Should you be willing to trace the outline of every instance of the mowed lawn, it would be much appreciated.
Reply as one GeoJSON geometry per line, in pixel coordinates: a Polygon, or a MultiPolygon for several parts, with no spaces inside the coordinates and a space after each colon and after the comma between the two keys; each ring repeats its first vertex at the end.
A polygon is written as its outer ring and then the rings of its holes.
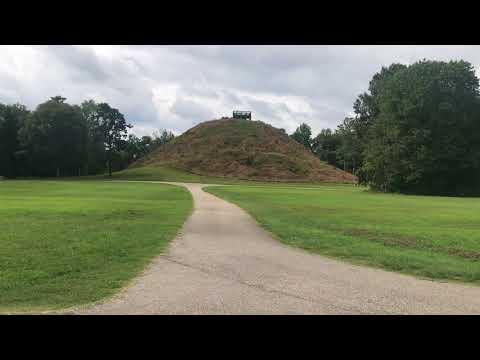
{"type": "Polygon", "coordinates": [[[248,186],[208,187],[207,191],[234,203],[246,210],[265,228],[286,244],[302,248],[313,252],[347,260],[359,264],[365,264],[424,277],[438,279],[449,279],[480,283],[480,198],[458,198],[414,196],[375,193],[351,186],[326,186],[314,188],[303,188],[248,186]]]}
{"type": "Polygon", "coordinates": [[[0,181],[0,312],[36,311],[63,308],[92,302],[112,295],[143,269],[153,257],[157,256],[174,237],[192,210],[192,197],[185,188],[160,184],[126,183],[87,181],[52,182],[48,181],[0,181]]]}

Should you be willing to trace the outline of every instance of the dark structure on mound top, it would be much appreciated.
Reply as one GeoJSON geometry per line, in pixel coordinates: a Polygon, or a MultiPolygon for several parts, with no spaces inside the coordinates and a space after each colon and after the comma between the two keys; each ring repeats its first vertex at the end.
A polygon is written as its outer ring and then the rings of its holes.
{"type": "Polygon", "coordinates": [[[240,119],[251,120],[251,112],[249,111],[233,111],[233,118],[236,119],[240,119]]]}

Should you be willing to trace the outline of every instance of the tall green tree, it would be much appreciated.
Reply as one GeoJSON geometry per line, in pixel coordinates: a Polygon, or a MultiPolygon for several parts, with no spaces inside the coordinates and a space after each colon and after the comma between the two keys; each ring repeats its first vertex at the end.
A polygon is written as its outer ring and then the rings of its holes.
{"type": "Polygon", "coordinates": [[[110,107],[110,105],[106,103],[100,103],[97,107],[96,115],[95,116],[100,128],[102,132],[106,153],[108,172],[110,177],[112,174],[112,158],[121,151],[124,145],[123,140],[127,137],[128,129],[132,127],[132,125],[128,124],[123,114],[118,109],[110,107]]]}
{"type": "Polygon", "coordinates": [[[312,150],[321,160],[325,161],[334,166],[339,167],[338,160],[338,151],[341,144],[341,138],[337,132],[330,129],[322,129],[320,133],[312,140],[312,150]]]}
{"type": "Polygon", "coordinates": [[[308,150],[312,150],[312,132],[310,126],[305,123],[302,123],[295,131],[290,137],[306,147],[308,150]]]}
{"type": "Polygon", "coordinates": [[[338,127],[337,131],[341,140],[341,145],[338,150],[338,162],[342,168],[355,174],[358,178],[360,183],[367,184],[366,174],[363,167],[366,147],[370,139],[370,128],[379,116],[381,98],[383,95],[383,84],[388,81],[398,72],[403,70],[408,67],[402,64],[394,63],[387,67],[382,67],[380,71],[374,75],[369,83],[368,91],[359,95],[353,105],[354,117],[347,117],[338,127]]]}
{"type": "Polygon", "coordinates": [[[444,62],[424,60],[398,70],[380,82],[376,88],[375,99],[376,112],[368,130],[368,139],[364,152],[365,160],[362,168],[366,175],[367,181],[371,186],[382,191],[442,195],[471,195],[480,193],[480,124],[479,81],[471,64],[464,61],[456,61],[444,62]]]}
{"type": "Polygon", "coordinates": [[[20,162],[21,158],[20,154],[21,150],[18,134],[20,129],[24,126],[25,122],[29,115],[29,112],[24,105],[18,104],[8,105],[0,104],[0,176],[13,177],[23,174],[22,164],[20,162]]]}
{"type": "Polygon", "coordinates": [[[105,170],[106,155],[103,135],[104,135],[102,128],[101,128],[97,114],[98,105],[93,99],[83,101],[80,107],[87,127],[87,160],[85,166],[85,172],[88,174],[97,174],[105,170]]]}
{"type": "Polygon", "coordinates": [[[365,123],[360,122],[363,121],[357,117],[347,117],[338,127],[336,133],[339,139],[339,145],[337,149],[337,162],[344,170],[352,173],[358,177],[360,182],[364,181],[360,170],[363,163],[363,157],[364,145],[367,140],[367,134],[364,129],[365,123]]]}
{"type": "Polygon", "coordinates": [[[79,106],[69,104],[64,101],[67,100],[59,95],[37,106],[36,110],[29,116],[19,133],[22,145],[27,149],[30,170],[30,174],[36,176],[55,176],[80,175],[82,167],[86,159],[86,125],[79,106]]]}

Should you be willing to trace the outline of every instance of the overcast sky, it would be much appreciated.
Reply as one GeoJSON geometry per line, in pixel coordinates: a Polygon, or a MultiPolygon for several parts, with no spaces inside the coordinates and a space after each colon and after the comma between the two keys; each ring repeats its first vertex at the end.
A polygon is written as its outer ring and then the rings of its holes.
{"type": "Polygon", "coordinates": [[[231,115],[232,110],[251,110],[254,118],[284,129],[290,133],[302,122],[310,124],[315,134],[323,127],[334,127],[350,113],[356,96],[366,90],[370,79],[383,65],[387,66],[394,62],[408,64],[424,58],[439,60],[463,59],[472,63],[480,75],[480,46],[356,46],[0,46],[0,103],[20,102],[31,108],[55,95],[63,95],[71,104],[78,104],[87,99],[106,102],[120,110],[134,126],[133,131],[138,135],[151,134],[154,130],[166,128],[179,134],[200,122],[231,115]]]}

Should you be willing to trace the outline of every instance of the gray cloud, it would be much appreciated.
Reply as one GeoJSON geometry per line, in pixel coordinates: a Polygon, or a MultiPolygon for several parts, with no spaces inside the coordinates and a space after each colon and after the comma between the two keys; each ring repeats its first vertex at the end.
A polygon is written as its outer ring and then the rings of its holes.
{"type": "Polygon", "coordinates": [[[54,95],[61,94],[74,104],[90,98],[107,102],[121,110],[134,125],[134,132],[142,135],[163,127],[180,134],[198,122],[231,114],[232,109],[252,110],[255,118],[292,131],[302,122],[308,122],[316,133],[323,127],[335,127],[352,109],[352,105],[358,94],[366,90],[370,79],[382,67],[394,62],[411,63],[421,59],[450,60],[464,59],[471,62],[478,71],[480,67],[480,46],[475,46],[0,46],[0,102],[21,102],[32,108],[54,95]]]}
{"type": "Polygon", "coordinates": [[[92,49],[67,46],[48,46],[47,51],[51,53],[59,63],[65,67],[65,72],[68,77],[68,80],[81,83],[90,81],[102,83],[109,80],[108,68],[104,67],[97,57],[92,49]]]}
{"type": "Polygon", "coordinates": [[[171,108],[172,113],[176,114],[181,118],[191,121],[192,123],[214,119],[215,116],[212,110],[205,106],[199,103],[189,100],[177,99],[171,108]]]}

